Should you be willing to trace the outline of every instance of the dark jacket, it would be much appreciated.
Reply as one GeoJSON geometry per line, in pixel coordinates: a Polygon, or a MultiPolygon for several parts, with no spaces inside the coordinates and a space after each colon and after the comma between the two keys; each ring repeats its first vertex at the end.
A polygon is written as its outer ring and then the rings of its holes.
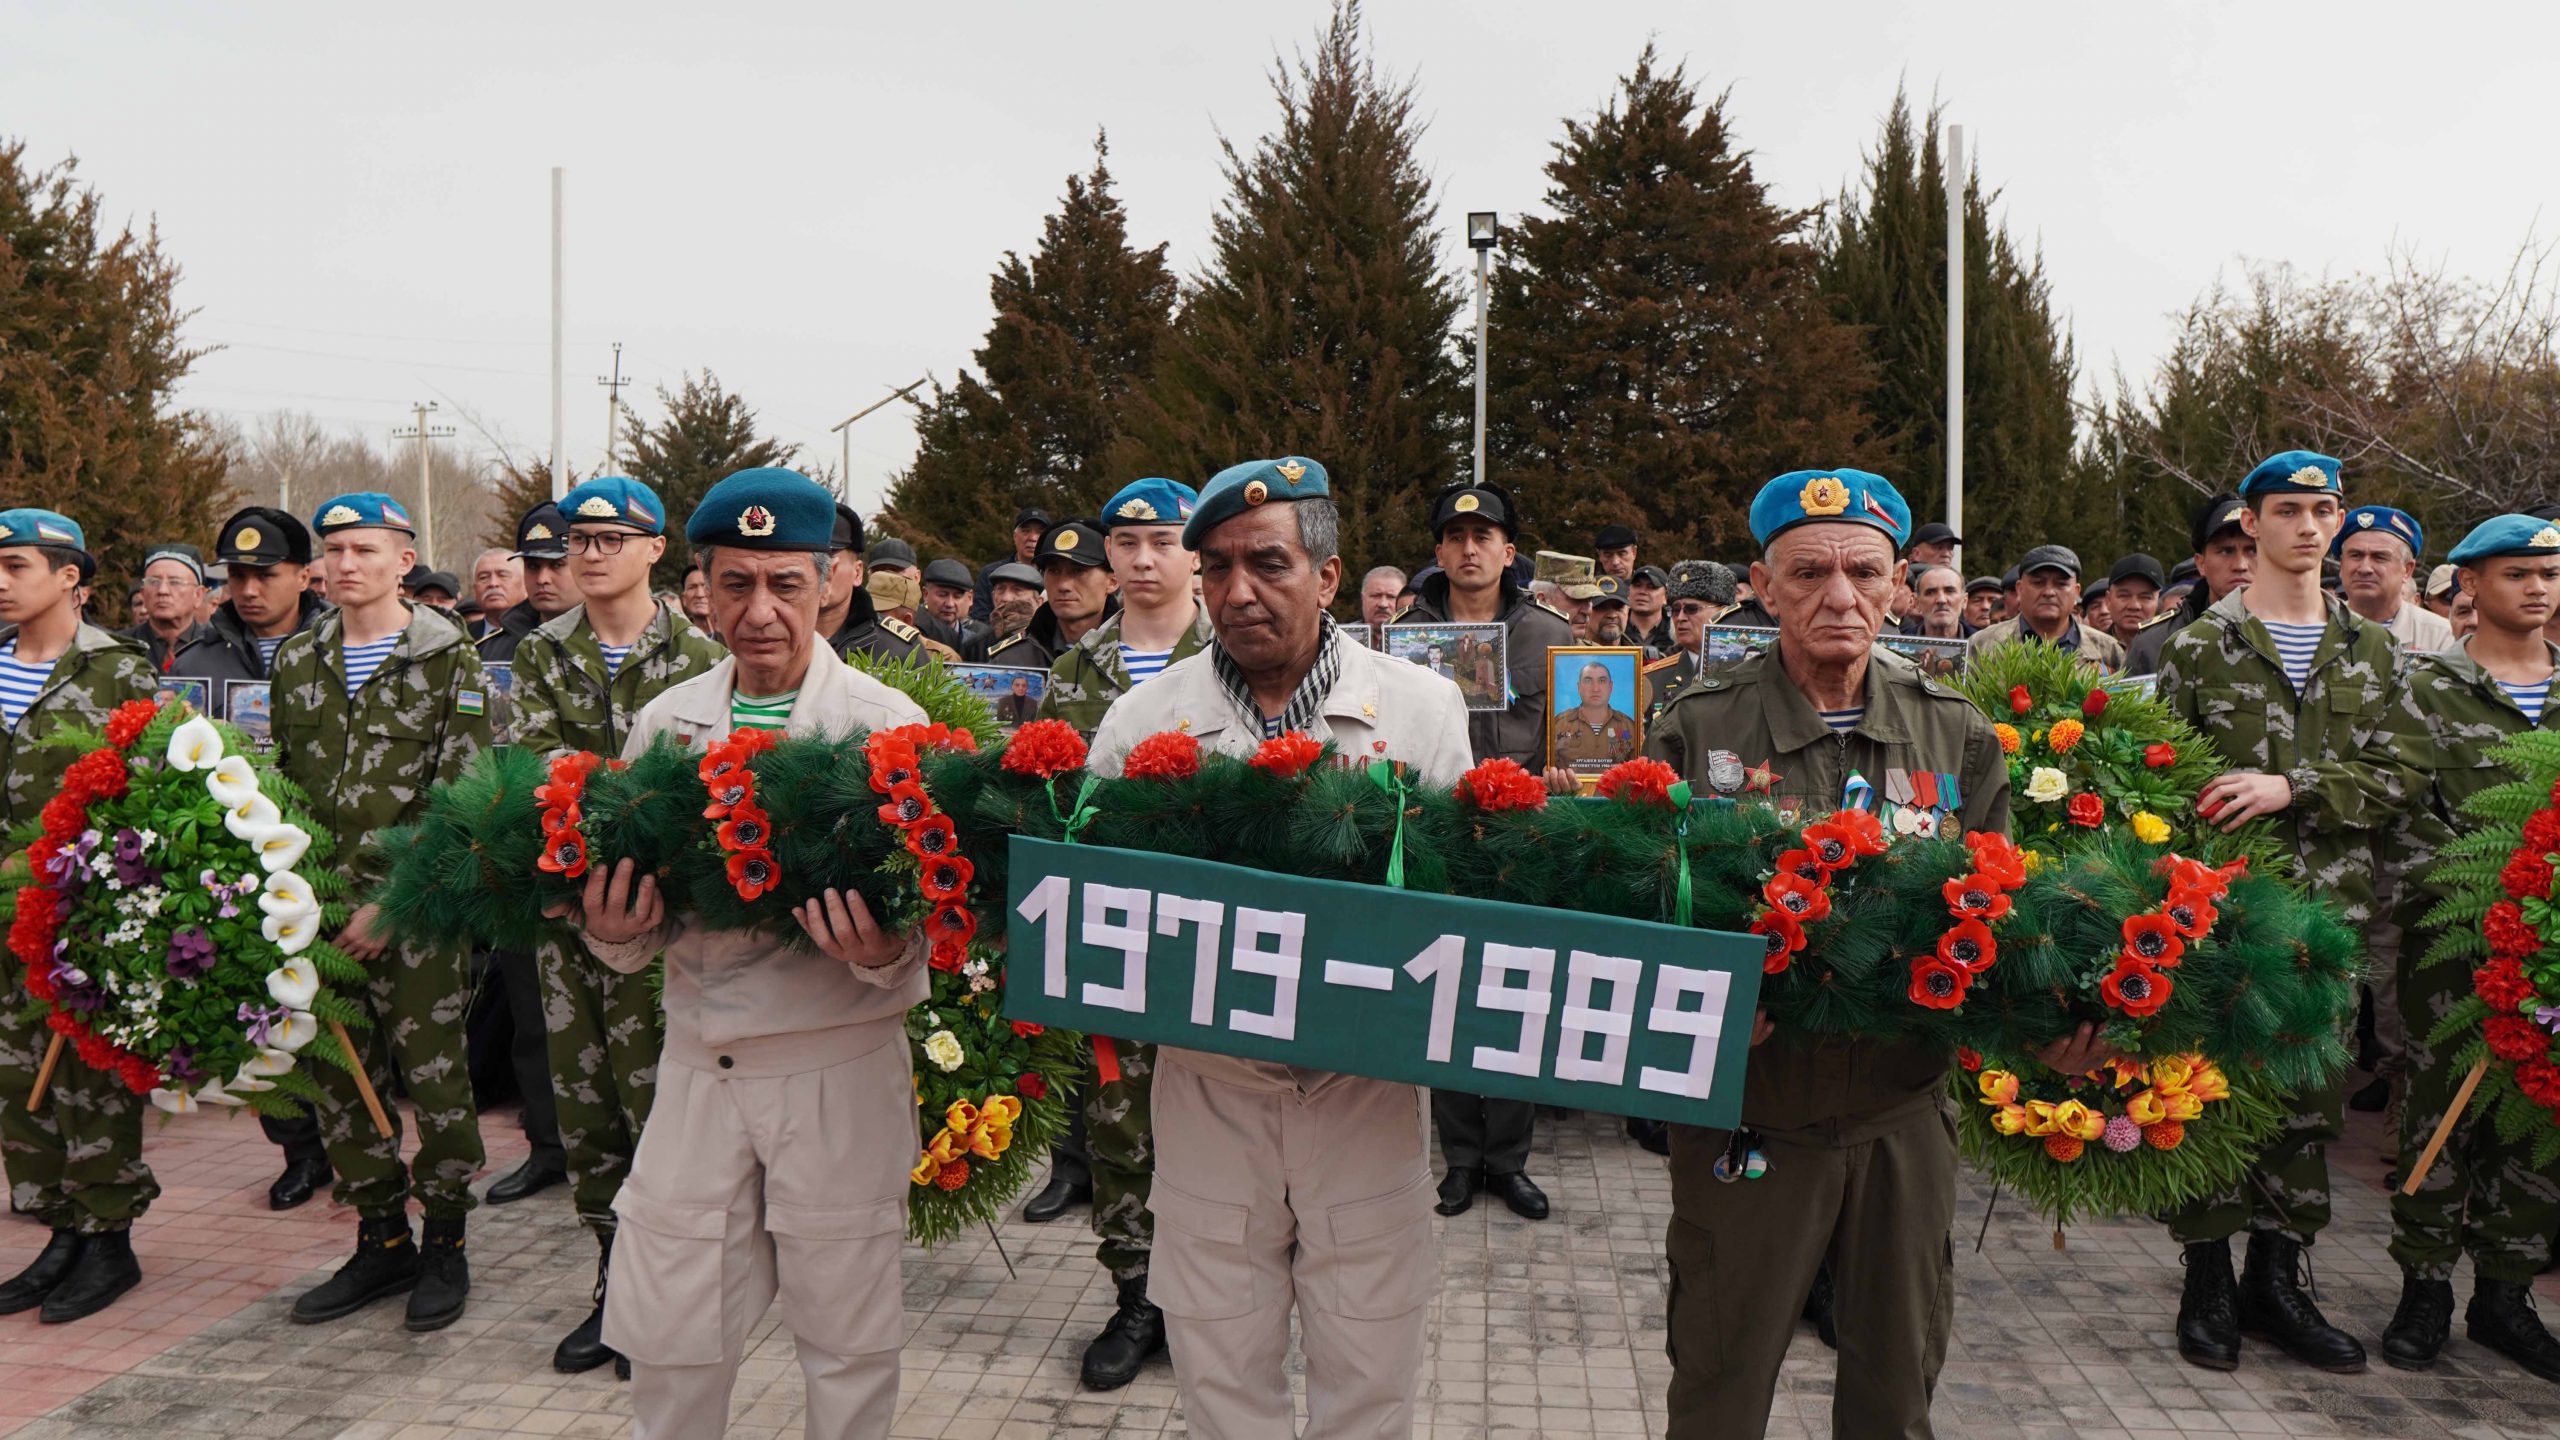
{"type": "MultiPolygon", "coordinates": [[[[1026,629],[1012,636],[990,641],[980,657],[984,663],[1004,666],[1046,669],[1074,643],[1062,637],[1057,619],[1047,603],[1042,603],[1026,629]]],[[[1116,593],[1106,596],[1104,609],[1095,621],[1096,627],[1120,613],[1121,603],[1116,593]]]]}
{"type": "Polygon", "coordinates": [[[2202,616],[2212,603],[2203,584],[2199,583],[2191,589],[2177,608],[2143,626],[2126,646],[2126,659],[2121,673],[2132,675],[2157,674],[2168,641],[2202,616]]]}
{"type": "Polygon", "coordinates": [[[120,633],[144,645],[154,669],[166,673],[172,660],[179,652],[211,635],[211,626],[201,623],[193,625],[174,642],[162,639],[147,620],[120,633]]]}
{"type": "Polygon", "coordinates": [[[545,618],[528,602],[520,602],[505,612],[488,632],[476,642],[477,653],[484,663],[511,664],[518,648],[524,639],[545,622],[545,618]]]}
{"type": "MultiPolygon", "coordinates": [[[[225,702],[224,687],[230,681],[258,682],[269,678],[267,666],[262,663],[256,638],[229,601],[216,609],[205,635],[179,652],[164,672],[173,677],[201,678],[209,682],[208,702],[219,715],[225,702]]],[[[308,630],[331,606],[307,590],[299,598],[299,608],[294,627],[287,637],[308,630]]]]}
{"type": "MultiPolygon", "coordinates": [[[[1507,661],[1513,701],[1504,711],[1470,713],[1468,719],[1471,746],[1476,762],[1506,757],[1535,772],[1546,767],[1548,650],[1576,645],[1569,619],[1505,578],[1500,583],[1499,617],[1507,632],[1507,661]]],[[[1445,572],[1425,580],[1415,603],[1397,616],[1395,623],[1451,623],[1448,611],[1449,583],[1445,572]]]]}
{"type": "Polygon", "coordinates": [[[926,656],[925,638],[917,628],[893,617],[879,615],[867,591],[856,586],[845,620],[829,642],[838,655],[848,657],[858,652],[878,658],[921,664],[926,656]]]}

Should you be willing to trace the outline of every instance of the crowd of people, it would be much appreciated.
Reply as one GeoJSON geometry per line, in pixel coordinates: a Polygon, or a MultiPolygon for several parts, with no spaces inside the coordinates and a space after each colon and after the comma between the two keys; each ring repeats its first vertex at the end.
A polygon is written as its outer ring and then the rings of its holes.
{"type": "MultiPolygon", "coordinates": [[[[2121,556],[2099,574],[2063,545],[2035,545],[2005,575],[1964,578],[1952,528],[1919,524],[1890,481],[1858,470],[1801,470],[1769,481],[1750,506],[1751,558],[1647,563],[1633,528],[1601,527],[1584,556],[1523,557],[1521,514],[1499,486],[1460,483],[1435,498],[1429,563],[1346,578],[1326,469],[1304,456],[1244,462],[1194,486],[1137,479],[1088,517],[1017,514],[1010,552],[982,565],[918,554],[794,471],[748,469],[715,485],[680,528],[691,555],[680,589],[651,588],[675,535],[648,486],[606,476],[532,510],[462,577],[421,567],[409,516],[383,494],[334,496],[309,517],[245,507],[206,546],[151,549],[120,632],[96,625],[95,564],[77,521],[46,509],[0,511],[0,753],[8,824],[34,816],[74,753],[47,740],[184,679],[267,683],[274,745],[360,896],[380,877],[366,838],[406,821],[490,744],[627,756],[668,734],[701,745],[745,727],[813,734],[921,721],[917,705],[847,657],[1045,672],[1038,712],[1085,732],[1103,776],[1143,737],[1176,727],[1229,754],[1292,730],[1403,762],[1436,784],[1500,756],[1572,794],[1582,781],[1551,752],[1550,652],[1587,645],[1640,648],[1644,751],[1719,795],[1757,774],[1787,814],[1872,802],[1860,774],[1960,775],[1962,830],[2006,830],[2009,778],[1989,719],[1880,639],[2048,644],[2152,687],[2231,763],[2197,807],[2221,827],[2258,822],[2369,939],[2376,1082],[2355,1104],[2394,1109],[2405,1154],[2452,1106],[2451,1055],[2429,1035],[2468,977],[2412,969],[2433,895],[2423,861],[2455,830],[2495,739],[2544,724],[2560,639],[2560,523],[2538,513],[2485,519],[2420,580],[2424,533],[2401,509],[2347,505],[2338,462],[2297,450],[2272,457],[2197,511],[2190,557],[2121,556]],[[1389,655],[1389,625],[1501,626],[1500,660],[1472,639],[1418,665],[1389,655]],[[1772,637],[1739,661],[1709,661],[1720,626],[1772,637]],[[511,676],[507,732],[493,732],[490,666],[511,676]]],[[[442,954],[401,941],[362,903],[333,942],[368,968],[373,1070],[413,1102],[416,1153],[369,1123],[350,1077],[315,1066],[326,1099],[308,1119],[264,1122],[284,1162],[269,1203],[290,1209],[327,1187],[360,1217],[351,1258],[291,1305],[294,1322],[320,1325],[399,1298],[412,1331],[449,1326],[468,1304],[467,1215],[566,1183],[598,1249],[593,1311],[555,1346],[556,1368],[627,1376],[641,1436],[718,1434],[752,1325],[778,1298],[805,1374],[810,1435],[885,1435],[898,1386],[899,1252],[915,1138],[903,1015],[925,997],[924,946],[836,891],[794,913],[805,944],[706,929],[627,863],[596,872],[535,953],[442,954]],[[478,1077],[513,1077],[531,1153],[483,1190],[478,1077]]],[[[1534,1105],[1124,1041],[1104,1043],[1025,1220],[1089,1211],[1118,1305],[1082,1355],[1083,1384],[1111,1391],[1169,1352],[1191,1431],[1209,1437],[1293,1434],[1285,1354],[1297,1319],[1310,1435],[1409,1434],[1436,1268],[1431,1223],[1489,1197],[1531,1221],[1551,1212],[1530,1170],[1534,1105]]],[[[1950,1056],[1913,1046],[1801,1035],[1757,1022],[1743,1120],[1766,1174],[1728,1185],[1716,1169],[1736,1135],[1629,1120],[1629,1134],[1669,1160],[1673,1435],[1760,1434],[1800,1313],[1840,1348],[1835,1433],[1921,1435],[1950,1334],[1956,1149],[1942,1114],[1950,1056]]],[[[2364,1368],[2363,1344],[2320,1312],[2301,1273],[2329,1211],[2325,1158],[2344,1096],[2291,1095],[2287,1123],[2247,1178],[2168,1220],[2186,1256],[2177,1345],[2191,1364],[2230,1369],[2247,1335],[2334,1372],[2364,1368]]],[[[2405,1295],[2381,1336],[2388,1363],[2423,1369],[2448,1338],[2455,1262],[2473,1260],[2470,1335],[2555,1382],[2560,1352],[2529,1299],[2560,1222],[2560,1183],[2480,1123],[2392,1211],[2405,1295]]],[[[35,1262],[0,1286],[0,1310],[64,1324],[104,1311],[142,1278],[129,1229],[155,1196],[136,1098],[112,1078],[66,1065],[44,1107],[0,1106],[12,1205],[52,1230],[35,1262]]],[[[28,1094],[45,1047],[20,961],[1,959],[0,1095],[28,1094]]],[[[1577,711],[1596,736],[1620,729],[1603,666],[1582,666],[1577,711]]],[[[2109,1058],[2087,1026],[2035,1058],[2069,1075],[2109,1058]]]]}

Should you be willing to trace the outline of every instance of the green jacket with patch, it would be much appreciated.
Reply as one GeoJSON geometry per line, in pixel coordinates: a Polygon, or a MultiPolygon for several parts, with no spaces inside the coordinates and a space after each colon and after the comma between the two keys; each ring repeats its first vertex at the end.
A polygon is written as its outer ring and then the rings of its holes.
{"type": "Polygon", "coordinates": [[[618,669],[611,673],[582,605],[548,621],[522,640],[514,661],[515,745],[546,757],[584,750],[610,759],[621,755],[631,722],[643,706],[676,683],[707,670],[728,652],[663,600],[656,613],[618,669]]]}
{"type": "Polygon", "coordinates": [[[344,612],[332,610],[310,628],[288,639],[277,655],[271,682],[272,724],[279,768],[307,794],[311,814],[338,845],[336,863],[361,890],[387,868],[382,858],[365,852],[364,844],[375,832],[416,819],[433,785],[454,781],[491,741],[488,676],[461,623],[430,607],[409,604],[411,620],[379,668],[352,698],[345,687],[344,612]]]}
{"type": "MultiPolygon", "coordinates": [[[[1112,702],[1130,691],[1137,682],[1130,675],[1118,651],[1125,610],[1104,620],[1053,661],[1048,692],[1041,706],[1043,717],[1067,721],[1090,740],[1112,702]]],[[[1213,636],[1206,612],[1196,606],[1193,624],[1177,641],[1167,662],[1168,666],[1206,648],[1213,636]]]]}
{"type": "MultiPolygon", "coordinates": [[[[2447,650],[2411,656],[2404,678],[2410,704],[2423,719],[2427,733],[2427,782],[2416,803],[2396,808],[2390,838],[2393,875],[2409,873],[2417,883],[2400,885],[2398,918],[2405,932],[2417,934],[2419,918],[2448,892],[2428,885],[2431,858],[2459,831],[2475,823],[2460,815],[2462,804],[2481,791],[2515,777],[2487,752],[2499,742],[2530,729],[2560,729],[2560,703],[2546,704],[2539,721],[2530,720],[2470,654],[2463,641],[2447,650]]],[[[2555,666],[2560,666],[2560,646],[2549,646],[2555,666]]]]}
{"type": "MultiPolygon", "coordinates": [[[[0,813],[0,827],[11,827],[31,819],[59,791],[61,775],[82,751],[52,738],[67,727],[102,728],[115,709],[131,700],[152,698],[157,688],[157,674],[142,643],[83,622],[78,626],[69,648],[57,659],[40,692],[15,725],[0,733],[0,774],[5,774],[5,813],[0,813]]],[[[13,643],[18,629],[0,626],[0,644],[13,643]]]]}

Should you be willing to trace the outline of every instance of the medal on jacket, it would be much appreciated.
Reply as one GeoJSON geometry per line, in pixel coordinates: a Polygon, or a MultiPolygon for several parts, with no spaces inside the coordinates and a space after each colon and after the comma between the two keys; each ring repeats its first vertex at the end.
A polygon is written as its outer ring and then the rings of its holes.
{"type": "Polygon", "coordinates": [[[1938,803],[1944,822],[1943,828],[1952,829],[1958,827],[1962,801],[1958,775],[1954,772],[1935,772],[1934,777],[1937,783],[1938,803]]]}
{"type": "Polygon", "coordinates": [[[1921,818],[1915,806],[1916,794],[1912,772],[1897,768],[1889,768],[1886,773],[1885,796],[1891,829],[1905,835],[1918,833],[1921,818]]]}
{"type": "Polygon", "coordinates": [[[1873,785],[1858,771],[1853,769],[1849,774],[1844,787],[1840,809],[1870,810],[1874,804],[1873,785]]]}

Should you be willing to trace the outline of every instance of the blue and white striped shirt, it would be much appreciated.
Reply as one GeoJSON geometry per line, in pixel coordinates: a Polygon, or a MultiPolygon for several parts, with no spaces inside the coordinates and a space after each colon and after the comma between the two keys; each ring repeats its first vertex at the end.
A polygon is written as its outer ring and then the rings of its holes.
{"type": "Polygon", "coordinates": [[[1172,659],[1172,648],[1141,651],[1124,643],[1118,646],[1120,657],[1134,684],[1146,681],[1161,672],[1172,659]]]}
{"type": "Polygon", "coordinates": [[[599,640],[598,645],[607,665],[609,678],[617,676],[620,665],[627,659],[636,644],[610,645],[599,640]]]}
{"type": "Polygon", "coordinates": [[[2315,654],[2328,628],[2326,619],[2305,625],[2265,620],[2260,619],[2275,642],[2280,664],[2289,682],[2298,694],[2305,688],[2315,654]]]}
{"type": "Polygon", "coordinates": [[[14,637],[4,646],[0,646],[0,721],[13,730],[41,693],[55,662],[28,663],[17,659],[16,642],[14,637]]]}
{"type": "Polygon", "coordinates": [[[1855,728],[1863,718],[1864,706],[1839,710],[1823,710],[1818,712],[1826,724],[1836,733],[1845,733],[1855,728]]]}
{"type": "Polygon", "coordinates": [[[343,643],[346,691],[352,699],[373,676],[395,648],[400,636],[396,633],[381,640],[362,645],[343,643]]]}
{"type": "Polygon", "coordinates": [[[2497,680],[2498,686],[2534,724],[2539,725],[2552,688],[2552,677],[2547,677],[2542,681],[2530,684],[2520,684],[2497,680]]]}
{"type": "Polygon", "coordinates": [[[276,655],[286,637],[255,637],[254,642],[259,655],[262,670],[271,673],[276,655]]]}

